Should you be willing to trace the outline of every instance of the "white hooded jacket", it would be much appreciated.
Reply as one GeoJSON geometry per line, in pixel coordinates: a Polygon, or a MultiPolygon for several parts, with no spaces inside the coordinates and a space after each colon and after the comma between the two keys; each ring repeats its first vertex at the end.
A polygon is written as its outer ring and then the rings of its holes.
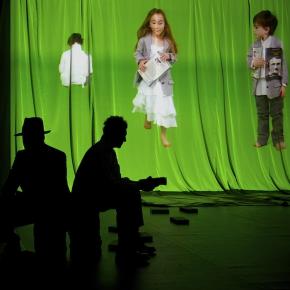
{"type": "Polygon", "coordinates": [[[92,57],[83,51],[81,45],[75,42],[71,47],[71,49],[64,52],[62,54],[59,66],[59,70],[62,83],[65,87],[70,85],[70,73],[71,75],[71,84],[82,85],[83,88],[85,84],[89,75],[89,74],[93,72],[92,65],[92,57]],[[70,72],[70,65],[72,63],[72,68],[70,72]],[[71,54],[72,56],[72,62],[71,60],[71,54]]]}

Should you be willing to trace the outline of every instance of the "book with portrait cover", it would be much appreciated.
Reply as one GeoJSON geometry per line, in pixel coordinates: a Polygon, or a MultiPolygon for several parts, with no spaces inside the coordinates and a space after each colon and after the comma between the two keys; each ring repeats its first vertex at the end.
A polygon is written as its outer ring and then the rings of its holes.
{"type": "Polygon", "coordinates": [[[281,79],[282,73],[282,65],[283,53],[282,48],[266,48],[265,54],[266,66],[266,80],[279,79],[281,79]]]}

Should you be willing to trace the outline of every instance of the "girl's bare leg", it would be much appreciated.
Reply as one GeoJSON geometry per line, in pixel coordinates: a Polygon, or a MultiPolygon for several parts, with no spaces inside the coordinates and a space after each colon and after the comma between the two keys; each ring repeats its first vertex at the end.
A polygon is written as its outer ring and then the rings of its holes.
{"type": "Polygon", "coordinates": [[[167,139],[166,135],[166,131],[167,129],[165,127],[161,126],[161,140],[164,147],[170,147],[171,145],[171,144],[167,139]]]}
{"type": "Polygon", "coordinates": [[[151,121],[148,121],[147,119],[147,115],[145,115],[144,128],[147,129],[151,129],[151,121]]]}

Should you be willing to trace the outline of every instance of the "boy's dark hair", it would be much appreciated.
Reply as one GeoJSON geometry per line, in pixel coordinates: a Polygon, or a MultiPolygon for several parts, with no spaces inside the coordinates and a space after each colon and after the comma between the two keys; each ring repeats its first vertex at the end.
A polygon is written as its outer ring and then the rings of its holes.
{"type": "Polygon", "coordinates": [[[269,35],[273,35],[275,31],[278,24],[278,21],[276,16],[272,14],[269,10],[263,10],[256,14],[253,18],[253,24],[257,24],[260,25],[265,28],[265,27],[269,27],[269,35]]]}
{"type": "Polygon", "coordinates": [[[67,43],[70,47],[71,46],[75,43],[83,44],[81,43],[83,43],[83,39],[80,33],[72,33],[68,39],[67,43]]]}
{"type": "Polygon", "coordinates": [[[127,122],[120,116],[111,116],[105,120],[103,130],[104,135],[109,137],[113,137],[119,135],[119,134],[124,132],[127,128],[127,122]]]}

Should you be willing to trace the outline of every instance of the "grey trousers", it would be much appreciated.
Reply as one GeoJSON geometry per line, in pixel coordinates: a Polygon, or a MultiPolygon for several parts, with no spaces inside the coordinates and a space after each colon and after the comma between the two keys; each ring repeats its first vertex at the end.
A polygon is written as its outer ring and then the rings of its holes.
{"type": "Polygon", "coordinates": [[[269,137],[269,121],[270,115],[272,120],[272,132],[271,130],[272,141],[274,145],[280,142],[284,142],[283,127],[283,97],[278,97],[270,99],[265,95],[256,96],[256,104],[258,120],[257,138],[257,142],[262,145],[266,145],[269,137]]]}

